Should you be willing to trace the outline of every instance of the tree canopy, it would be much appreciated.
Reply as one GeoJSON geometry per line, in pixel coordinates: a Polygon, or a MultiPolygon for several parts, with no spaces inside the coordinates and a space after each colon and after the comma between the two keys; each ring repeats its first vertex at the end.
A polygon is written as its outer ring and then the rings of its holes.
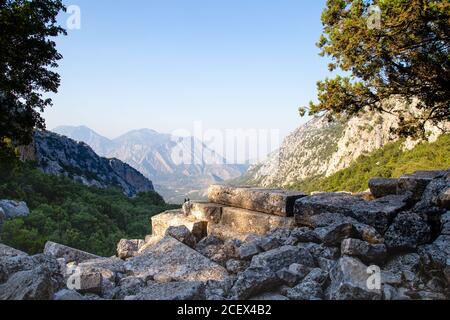
{"type": "Polygon", "coordinates": [[[403,136],[417,136],[425,134],[425,123],[437,125],[442,121],[450,119],[450,2],[446,0],[327,0],[326,7],[322,14],[323,32],[318,43],[322,55],[331,58],[330,71],[339,69],[350,76],[338,76],[318,82],[318,103],[310,102],[309,107],[300,108],[301,115],[305,115],[308,110],[311,116],[327,112],[332,117],[348,117],[358,114],[367,107],[383,112],[396,113],[383,102],[392,97],[400,97],[410,103],[417,101],[417,112],[413,112],[414,116],[405,116],[398,113],[399,121],[398,133],[403,136]],[[372,19],[380,19],[374,26],[372,19]]]}
{"type": "Polygon", "coordinates": [[[56,49],[55,43],[51,38],[67,32],[57,24],[56,18],[59,12],[66,10],[61,0],[0,0],[0,129],[0,147],[7,145],[3,141],[7,138],[18,144],[26,144],[31,141],[33,128],[45,129],[45,123],[40,113],[47,107],[52,105],[52,99],[42,97],[44,93],[51,92],[56,93],[60,83],[60,76],[53,70],[58,66],[57,61],[63,58],[56,49]]]}

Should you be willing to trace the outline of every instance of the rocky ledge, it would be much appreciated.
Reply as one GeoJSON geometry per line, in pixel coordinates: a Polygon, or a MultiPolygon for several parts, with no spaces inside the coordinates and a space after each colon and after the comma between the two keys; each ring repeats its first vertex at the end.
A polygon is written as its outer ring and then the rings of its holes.
{"type": "Polygon", "coordinates": [[[131,300],[232,300],[241,299],[276,300],[379,300],[450,299],[450,171],[418,172],[395,179],[373,179],[370,183],[370,192],[360,194],[338,193],[319,193],[310,196],[275,190],[213,186],[210,191],[210,202],[185,203],[183,210],[166,212],[152,218],[153,234],[142,240],[121,240],[117,249],[117,257],[103,258],[54,243],[48,243],[43,254],[32,256],[0,244],[0,299],[40,299],[73,300],[120,299],[131,300]],[[220,194],[219,190],[225,190],[227,194],[220,194]]]}

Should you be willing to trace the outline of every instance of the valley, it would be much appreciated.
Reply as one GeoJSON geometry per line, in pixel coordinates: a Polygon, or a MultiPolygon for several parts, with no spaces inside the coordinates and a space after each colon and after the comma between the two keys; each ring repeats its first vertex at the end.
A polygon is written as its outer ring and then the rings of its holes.
{"type": "Polygon", "coordinates": [[[109,158],[117,158],[131,166],[140,172],[146,177],[154,182],[156,191],[162,195],[167,202],[181,204],[187,196],[193,200],[200,200],[205,199],[207,189],[210,184],[219,183],[241,176],[247,169],[247,165],[239,165],[227,164],[225,159],[199,141],[193,138],[185,138],[177,139],[168,134],[162,134],[150,129],[135,130],[111,140],[100,135],[85,126],[77,127],[63,126],[52,130],[57,133],[87,144],[99,155],[109,158]],[[182,159],[178,158],[181,153],[182,159]]]}

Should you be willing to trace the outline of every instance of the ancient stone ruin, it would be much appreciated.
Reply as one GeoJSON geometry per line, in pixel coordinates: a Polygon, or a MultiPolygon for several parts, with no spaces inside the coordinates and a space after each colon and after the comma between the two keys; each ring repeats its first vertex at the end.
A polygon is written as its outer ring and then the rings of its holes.
{"type": "Polygon", "coordinates": [[[395,179],[376,178],[370,181],[370,192],[357,194],[343,193],[318,193],[311,195],[281,190],[213,185],[209,190],[209,202],[188,202],[179,210],[166,212],[152,218],[152,234],[141,240],[121,240],[117,249],[117,257],[102,258],[54,243],[48,243],[43,254],[34,257],[0,244],[0,299],[51,299],[62,300],[115,299],[138,300],[234,300],[238,299],[271,300],[367,300],[450,299],[450,169],[449,171],[418,172],[395,179]]]}

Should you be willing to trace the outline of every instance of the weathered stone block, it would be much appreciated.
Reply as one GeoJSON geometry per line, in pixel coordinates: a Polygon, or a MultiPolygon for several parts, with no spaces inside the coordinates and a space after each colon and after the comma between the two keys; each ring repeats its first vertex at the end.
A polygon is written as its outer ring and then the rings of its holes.
{"type": "Polygon", "coordinates": [[[143,252],[141,252],[141,255],[130,259],[125,263],[125,268],[129,275],[140,276],[142,275],[153,276],[158,274],[170,276],[176,281],[197,281],[222,280],[228,276],[227,271],[221,266],[213,262],[204,256],[180,242],[171,237],[167,236],[157,243],[143,252]]]}
{"type": "Polygon", "coordinates": [[[356,239],[345,239],[342,243],[341,250],[341,254],[351,256],[358,258],[362,261],[366,263],[379,263],[384,261],[387,255],[387,249],[384,244],[380,244],[372,245],[367,242],[356,239]]]}
{"type": "Polygon", "coordinates": [[[276,275],[270,268],[264,267],[250,267],[244,272],[239,275],[231,290],[231,293],[234,299],[244,300],[261,293],[265,291],[269,291],[276,288],[277,286],[281,285],[281,282],[276,275]]]}
{"type": "Polygon", "coordinates": [[[329,299],[334,300],[379,300],[382,296],[381,290],[374,290],[368,287],[368,281],[370,276],[367,266],[362,263],[357,259],[349,257],[344,257],[340,259],[332,270],[330,275],[331,279],[331,283],[329,289],[329,299]]]}
{"type": "Polygon", "coordinates": [[[312,216],[319,215],[325,213],[339,213],[345,216],[353,218],[359,222],[375,227],[380,233],[384,233],[390,222],[396,214],[407,206],[408,195],[394,195],[381,198],[371,201],[367,201],[349,194],[343,193],[322,193],[297,200],[295,206],[295,214],[298,223],[306,221],[312,216]]]}
{"type": "Polygon", "coordinates": [[[220,224],[228,226],[236,232],[251,234],[264,235],[270,231],[277,228],[295,228],[295,223],[294,218],[277,216],[238,208],[228,207],[224,207],[222,210],[222,218],[220,224]]]}
{"type": "Polygon", "coordinates": [[[358,234],[356,229],[353,224],[347,223],[341,224],[335,224],[325,227],[315,229],[315,232],[321,240],[322,243],[327,246],[340,246],[343,240],[348,238],[352,238],[358,234]]]}
{"type": "Polygon", "coordinates": [[[208,198],[211,202],[224,205],[270,214],[281,216],[292,216],[295,201],[298,199],[307,196],[303,193],[282,190],[244,187],[238,187],[218,185],[212,185],[208,191],[208,198]]]}
{"type": "Polygon", "coordinates": [[[397,193],[399,179],[385,178],[374,178],[369,181],[369,187],[372,194],[375,198],[380,198],[389,195],[396,195],[397,193]]]}
{"type": "Polygon", "coordinates": [[[194,236],[189,230],[186,226],[182,225],[184,226],[179,226],[175,227],[173,226],[169,227],[166,231],[166,235],[172,237],[186,245],[192,248],[194,248],[196,244],[196,240],[194,236]]]}
{"type": "Polygon", "coordinates": [[[444,171],[418,171],[412,174],[407,174],[400,177],[398,184],[398,194],[409,192],[413,193],[412,194],[412,200],[419,201],[424,193],[427,187],[433,180],[444,176],[447,173],[444,171]]]}
{"type": "Polygon", "coordinates": [[[57,285],[52,280],[50,271],[46,268],[38,265],[35,269],[17,272],[10,277],[6,283],[0,285],[0,300],[51,300],[56,290],[57,285]]]}
{"type": "Polygon", "coordinates": [[[101,272],[76,272],[69,278],[68,283],[68,288],[72,290],[76,290],[78,292],[83,293],[102,294],[102,286],[103,278],[101,272]]]}
{"type": "Polygon", "coordinates": [[[218,204],[205,202],[191,202],[190,214],[197,219],[206,221],[214,223],[219,223],[221,219],[222,213],[222,208],[223,206],[218,204]]]}
{"type": "Polygon", "coordinates": [[[391,249],[416,249],[419,245],[427,243],[431,238],[431,228],[425,220],[416,213],[406,212],[407,213],[402,213],[397,216],[385,234],[386,245],[391,249]]]}
{"type": "Polygon", "coordinates": [[[168,211],[158,215],[151,218],[152,226],[152,235],[155,237],[163,237],[169,227],[186,226],[191,232],[198,241],[207,236],[208,221],[201,221],[192,216],[185,216],[181,210],[174,210],[172,211],[168,211]]]}
{"type": "Polygon", "coordinates": [[[121,239],[118,244],[117,247],[117,256],[121,259],[127,259],[133,257],[139,250],[144,244],[144,240],[133,240],[121,239]]]}
{"type": "Polygon", "coordinates": [[[446,209],[450,209],[450,185],[449,187],[442,191],[438,198],[438,204],[441,208],[446,209]]]}
{"type": "Polygon", "coordinates": [[[284,268],[289,268],[292,264],[297,263],[302,264],[308,267],[314,267],[315,263],[313,257],[308,250],[300,247],[290,246],[285,246],[266,252],[260,254],[252,258],[251,267],[266,267],[276,272],[284,268]]]}
{"type": "Polygon", "coordinates": [[[51,256],[57,259],[60,258],[64,258],[68,264],[70,262],[75,262],[79,263],[84,261],[101,258],[99,256],[89,253],[56,243],[50,241],[46,243],[44,250],[44,254],[51,256]]]}

